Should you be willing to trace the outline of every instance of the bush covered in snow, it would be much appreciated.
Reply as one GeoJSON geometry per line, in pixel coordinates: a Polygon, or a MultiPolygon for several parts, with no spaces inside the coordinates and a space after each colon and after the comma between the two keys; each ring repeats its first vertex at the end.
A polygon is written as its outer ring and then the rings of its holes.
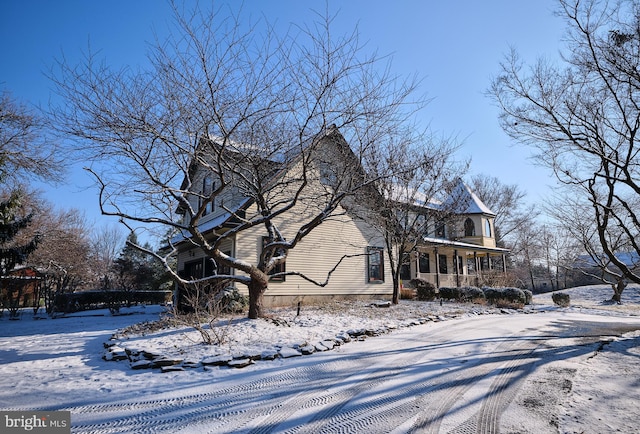
{"type": "Polygon", "coordinates": [[[522,289],[512,287],[500,288],[485,288],[482,289],[488,302],[499,307],[519,308],[531,303],[534,295],[528,290],[529,295],[522,289]]]}
{"type": "Polygon", "coordinates": [[[482,303],[486,300],[484,292],[480,288],[473,286],[460,287],[460,296],[459,301],[466,302],[482,303]]]}
{"type": "Polygon", "coordinates": [[[412,279],[408,284],[416,289],[417,295],[417,299],[421,301],[433,301],[438,294],[438,292],[433,284],[423,279],[415,278],[417,279],[412,279]]]}
{"type": "Polygon", "coordinates": [[[555,304],[562,307],[568,307],[570,304],[570,295],[566,293],[558,292],[552,294],[552,299],[555,304]]]}
{"type": "Polygon", "coordinates": [[[460,298],[460,288],[456,287],[442,287],[438,289],[439,293],[439,297],[444,300],[449,300],[458,301],[460,298]]]}

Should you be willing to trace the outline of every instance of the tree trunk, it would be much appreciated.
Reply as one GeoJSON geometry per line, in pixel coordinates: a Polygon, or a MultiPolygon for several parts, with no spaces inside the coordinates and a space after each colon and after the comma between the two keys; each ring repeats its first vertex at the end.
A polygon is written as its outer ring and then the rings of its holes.
{"type": "Polygon", "coordinates": [[[400,273],[392,273],[393,287],[392,303],[395,304],[399,304],[400,293],[399,274],[400,273]]]}
{"type": "Polygon", "coordinates": [[[612,285],[612,286],[614,293],[611,300],[619,304],[621,303],[621,296],[623,292],[627,285],[623,278],[618,278],[616,284],[612,285]]]}
{"type": "Polygon", "coordinates": [[[536,293],[535,292],[536,290],[534,277],[532,267],[530,262],[528,267],[529,269],[529,276],[531,281],[532,287],[532,292],[536,293]]]}
{"type": "Polygon", "coordinates": [[[251,281],[248,286],[249,296],[249,308],[248,319],[257,319],[263,317],[263,296],[268,286],[268,276],[264,273],[256,273],[257,275],[251,275],[251,281]]]}

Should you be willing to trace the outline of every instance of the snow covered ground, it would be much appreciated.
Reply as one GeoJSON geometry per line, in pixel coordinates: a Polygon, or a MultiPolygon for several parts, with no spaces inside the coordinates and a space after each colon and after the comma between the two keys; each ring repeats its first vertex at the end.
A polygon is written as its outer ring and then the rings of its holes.
{"type": "Polygon", "coordinates": [[[624,305],[602,303],[612,295],[608,286],[567,289],[573,305],[568,308],[553,307],[550,294],[534,296],[534,304],[523,313],[473,305],[403,301],[399,306],[373,307],[366,303],[332,304],[321,308],[303,307],[298,317],[295,307],[271,312],[271,320],[248,320],[239,316],[223,323],[217,333],[225,339],[223,345],[203,345],[197,332],[187,329],[138,327],[138,333],[122,331],[129,325],[158,320],[162,313],[158,307],[137,307],[115,317],[101,311],[55,319],[35,319],[26,311],[18,322],[0,318],[0,410],[70,410],[74,432],[312,432],[323,429],[329,432],[448,432],[470,428],[489,431],[498,425],[502,432],[543,433],[640,432],[640,287],[630,286],[623,295],[624,305]],[[160,368],[132,369],[147,363],[145,355],[178,364],[161,372],[160,368]],[[207,364],[231,358],[251,364],[241,369],[207,364]],[[351,341],[326,351],[332,342],[347,340],[351,335],[351,341]],[[250,360],[279,355],[275,360],[250,360]],[[123,355],[127,360],[104,360],[123,355]],[[299,356],[303,351],[315,354],[299,356]]]}

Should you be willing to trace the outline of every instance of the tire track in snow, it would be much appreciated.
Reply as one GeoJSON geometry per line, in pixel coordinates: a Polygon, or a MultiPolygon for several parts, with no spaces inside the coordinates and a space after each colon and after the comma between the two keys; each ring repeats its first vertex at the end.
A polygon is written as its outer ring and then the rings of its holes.
{"type": "MultiPolygon", "coordinates": [[[[288,405],[292,402],[300,401],[302,396],[307,396],[302,401],[314,403],[310,407],[323,406],[336,400],[344,402],[354,394],[353,390],[344,396],[327,392],[327,384],[341,378],[344,383],[355,372],[361,371],[369,366],[371,354],[351,356],[313,366],[307,366],[290,369],[272,376],[207,393],[138,402],[129,402],[83,406],[66,408],[75,415],[86,415],[88,418],[80,418],[79,423],[74,422],[74,432],[99,432],[103,433],[128,432],[139,432],[152,425],[157,431],[183,428],[187,424],[200,424],[204,422],[223,429],[240,429],[249,422],[262,419],[264,425],[272,427],[289,418],[301,405],[288,405]],[[91,423],[91,415],[104,415],[99,423],[91,423]],[[259,406],[255,405],[256,395],[266,391],[259,406]],[[317,390],[309,396],[309,390],[317,390]]],[[[408,337],[385,346],[383,340],[379,352],[390,351],[398,352],[397,346],[403,342],[412,343],[412,338],[408,337]]],[[[447,332],[436,330],[430,336],[445,336],[447,332]]],[[[377,370],[388,374],[388,369],[381,368],[377,370]]]]}
{"type": "Polygon", "coordinates": [[[444,426],[455,426],[453,430],[444,429],[448,432],[462,433],[489,432],[497,432],[499,417],[509,400],[507,389],[515,395],[514,373],[521,365],[522,360],[528,358],[539,345],[538,341],[533,342],[524,338],[508,341],[497,346],[491,353],[507,359],[506,361],[481,359],[461,373],[455,376],[445,375],[436,390],[431,394],[421,397],[420,401],[437,402],[436,406],[427,409],[414,424],[411,432],[422,433],[439,433],[444,426]],[[472,394],[468,393],[475,388],[479,389],[472,394]]]}
{"type": "MultiPolygon", "coordinates": [[[[447,402],[455,402],[474,381],[492,367],[483,367],[484,356],[472,365],[456,366],[454,372],[442,374],[443,362],[438,360],[438,348],[459,345],[458,341],[451,342],[451,333],[462,335],[477,328],[476,322],[451,322],[445,327],[434,329],[426,328],[390,344],[381,339],[375,352],[331,356],[332,360],[317,364],[286,369],[286,360],[282,366],[283,371],[273,375],[206,393],[146,400],[141,402],[130,402],[90,405],[68,408],[72,413],[82,415],[78,424],[74,424],[73,431],[105,434],[133,432],[240,432],[262,433],[277,432],[352,432],[357,431],[390,432],[410,420],[420,420],[417,415],[428,410],[434,399],[440,404],[449,397],[447,402]],[[461,378],[460,369],[473,375],[461,378]],[[416,345],[416,339],[424,345],[416,345]]],[[[495,347],[505,351],[509,344],[509,337],[499,336],[481,342],[488,347],[487,353],[495,353],[495,347]]]]}
{"type": "MultiPolygon", "coordinates": [[[[418,393],[431,385],[415,384],[404,387],[402,394],[406,396],[399,401],[396,393],[388,393],[377,396],[374,402],[365,402],[349,406],[355,398],[403,375],[406,369],[412,367],[423,359],[432,356],[428,351],[422,351],[418,357],[415,353],[405,353],[396,348],[396,357],[378,366],[361,379],[349,374],[348,379],[354,382],[353,386],[337,391],[333,390],[321,395],[305,396],[303,402],[298,404],[298,408],[308,409],[312,407],[317,407],[310,418],[305,419],[303,426],[297,426],[283,432],[291,433],[298,432],[353,432],[373,425],[380,429],[380,423],[386,422],[391,429],[397,425],[398,416],[408,416],[416,410],[410,406],[414,398],[411,392],[418,393]],[[387,415],[383,418],[377,416],[383,413],[387,415]]],[[[282,422],[292,417],[301,411],[291,410],[292,406],[283,406],[280,411],[263,421],[260,427],[250,432],[254,434],[272,432],[282,422]]],[[[422,333],[421,337],[427,338],[431,341],[449,338],[450,332],[446,329],[441,329],[430,333],[422,333]]],[[[469,324],[458,324],[457,331],[462,332],[473,330],[476,326],[469,324]]],[[[404,341],[414,344],[412,338],[404,341]]],[[[345,383],[347,377],[339,379],[345,383]]]]}

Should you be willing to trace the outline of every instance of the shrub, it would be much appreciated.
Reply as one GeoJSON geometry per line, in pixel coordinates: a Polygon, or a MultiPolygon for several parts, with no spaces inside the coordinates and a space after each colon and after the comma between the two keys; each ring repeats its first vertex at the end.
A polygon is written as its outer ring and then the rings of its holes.
{"type": "Polygon", "coordinates": [[[524,293],[520,288],[509,287],[502,289],[503,298],[509,301],[514,303],[525,304],[526,302],[526,297],[524,293]]]}
{"type": "Polygon", "coordinates": [[[459,289],[460,296],[459,300],[465,302],[472,302],[476,303],[485,301],[485,294],[480,288],[471,286],[469,287],[463,287],[459,289]]]}
{"type": "Polygon", "coordinates": [[[552,294],[552,299],[555,304],[561,307],[568,307],[570,304],[570,295],[566,293],[558,292],[552,294]]]}
{"type": "Polygon", "coordinates": [[[439,288],[439,295],[441,299],[448,300],[454,300],[458,301],[461,297],[460,288],[454,287],[443,287],[439,288]]]}
{"type": "Polygon", "coordinates": [[[116,311],[122,306],[128,306],[132,304],[161,304],[171,301],[172,291],[133,291],[115,290],[113,291],[84,291],[73,293],[65,293],[56,295],[54,303],[56,311],[66,313],[107,307],[116,311]]]}
{"type": "Polygon", "coordinates": [[[502,298],[502,295],[499,289],[488,287],[484,287],[486,288],[482,288],[482,290],[484,294],[487,301],[491,304],[495,304],[495,303],[498,299],[502,298]]]}
{"type": "Polygon", "coordinates": [[[416,289],[417,299],[423,301],[433,301],[436,297],[438,293],[434,285],[431,283],[423,279],[416,278],[412,280],[408,283],[416,289]]]}
{"type": "Polygon", "coordinates": [[[234,287],[227,287],[216,293],[214,298],[220,307],[220,310],[225,313],[235,313],[242,312],[248,305],[248,298],[244,296],[234,287]]]}
{"type": "Polygon", "coordinates": [[[482,290],[488,303],[498,306],[496,307],[507,307],[512,308],[516,307],[520,308],[527,304],[528,298],[524,291],[518,288],[510,287],[506,288],[482,288],[482,290]]]}
{"type": "Polygon", "coordinates": [[[505,298],[499,298],[492,303],[495,307],[499,308],[516,309],[522,309],[524,306],[524,304],[519,302],[515,302],[505,298]]]}
{"type": "Polygon", "coordinates": [[[532,291],[525,289],[522,290],[525,296],[526,301],[525,302],[526,305],[528,305],[532,304],[533,300],[533,295],[532,291]]]}

